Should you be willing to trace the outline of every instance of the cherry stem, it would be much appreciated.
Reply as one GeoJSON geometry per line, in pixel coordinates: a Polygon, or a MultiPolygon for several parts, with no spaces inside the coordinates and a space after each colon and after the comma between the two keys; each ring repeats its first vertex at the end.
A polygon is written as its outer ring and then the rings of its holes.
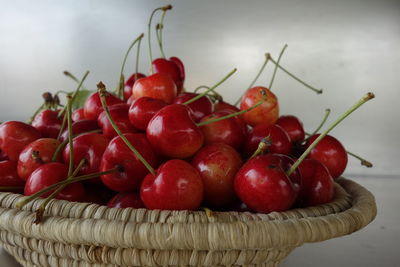
{"type": "Polygon", "coordinates": [[[282,56],[284,52],[288,46],[289,45],[285,44],[280,53],[277,61],[277,65],[276,63],[275,66],[273,74],[271,78],[270,83],[268,88],[271,90],[272,88],[273,83],[277,72],[278,66],[280,62],[282,56]]]}
{"type": "Polygon", "coordinates": [[[161,53],[163,58],[166,58],[163,47],[162,34],[164,26],[164,20],[166,13],[168,9],[163,9],[163,12],[160,21],[160,23],[156,25],[156,32],[158,43],[160,50],[161,53]]]}
{"type": "Polygon", "coordinates": [[[236,112],[225,116],[197,123],[196,125],[199,127],[202,126],[216,122],[230,118],[243,114],[252,110],[256,108],[262,104],[266,101],[266,94],[264,90],[262,90],[259,92],[263,95],[263,99],[258,102],[254,105],[250,107],[247,109],[236,112]]]}
{"type": "Polygon", "coordinates": [[[139,68],[139,64],[140,50],[142,38],[140,38],[137,46],[136,56],[135,69],[135,82],[137,79],[139,68]]]}
{"type": "MultiPolygon", "coordinates": [[[[77,79],[76,76],[75,76],[71,73],[68,71],[64,71],[63,74],[75,81],[75,82],[79,84],[80,82],[81,81],[77,79]]],[[[82,89],[86,90],[90,90],[88,89],[84,86],[82,84],[82,89]]]]}
{"type": "Polygon", "coordinates": [[[249,159],[251,159],[257,156],[265,153],[272,144],[272,142],[269,136],[263,138],[261,138],[263,139],[259,142],[257,150],[255,151],[249,159]]]}
{"type": "Polygon", "coordinates": [[[297,160],[291,167],[288,171],[287,174],[289,176],[292,174],[301,163],[322,139],[334,128],[348,116],[362,105],[375,97],[373,93],[369,92],[344,113],[334,122],[321,134],[317,137],[314,141],[306,150],[297,160]]]}
{"type": "Polygon", "coordinates": [[[201,94],[197,95],[196,97],[192,98],[187,101],[183,103],[183,105],[187,105],[196,101],[202,97],[206,95],[211,91],[212,91],[224,82],[238,70],[235,67],[231,72],[226,75],[223,79],[213,86],[209,88],[201,94]]]}
{"type": "Polygon", "coordinates": [[[362,165],[367,167],[368,168],[374,167],[373,166],[373,164],[369,161],[349,151],[345,151],[348,152],[346,153],[353,157],[359,160],[360,160],[361,164],[362,165]]]}
{"type": "Polygon", "coordinates": [[[194,89],[195,94],[196,93],[201,89],[209,89],[210,87],[205,85],[202,85],[198,86],[198,87],[194,89]]]}
{"type": "Polygon", "coordinates": [[[106,171],[90,174],[86,175],[68,178],[64,180],[49,186],[29,196],[28,196],[21,200],[16,203],[16,208],[21,208],[27,204],[31,201],[52,190],[60,186],[64,185],[68,185],[73,183],[87,180],[95,178],[99,176],[117,172],[121,171],[121,168],[118,166],[114,168],[106,171]]]}
{"type": "Polygon", "coordinates": [[[271,57],[270,58],[271,62],[273,62],[276,66],[287,74],[294,79],[305,86],[306,87],[312,90],[318,94],[322,94],[323,90],[324,89],[319,89],[315,88],[312,86],[303,81],[291,73],[283,67],[271,57]]]}
{"type": "Polygon", "coordinates": [[[119,84],[117,92],[117,94],[119,98],[123,98],[123,90],[125,81],[124,74],[123,74],[127,59],[131,50],[135,44],[141,40],[144,36],[144,34],[142,33],[132,42],[125,54],[121,68],[120,73],[120,77],[119,84]]]}
{"type": "MultiPolygon", "coordinates": [[[[246,91],[254,86],[254,85],[264,70],[267,64],[270,59],[270,54],[268,53],[265,54],[265,59],[262,66],[261,67],[259,71],[255,77],[247,88],[246,91]]],[[[234,106],[237,106],[240,102],[244,94],[242,94],[238,100],[234,103],[234,106]]]]}
{"type": "Polygon", "coordinates": [[[70,154],[69,161],[68,176],[71,176],[73,172],[74,162],[74,154],[72,130],[72,98],[69,94],[67,97],[67,111],[66,115],[67,119],[68,137],[68,139],[70,154]]]}
{"type": "Polygon", "coordinates": [[[154,169],[146,160],[129,141],[123,134],[118,127],[112,117],[109,110],[106,102],[106,98],[105,98],[108,93],[107,92],[105,86],[101,81],[97,86],[98,87],[98,91],[102,105],[107,117],[109,120],[113,128],[117,133],[118,135],[124,142],[127,146],[142,163],[149,171],[151,174],[156,175],[156,173],[154,169]]]}
{"type": "MultiPolygon", "coordinates": [[[[56,162],[59,155],[64,148],[69,142],[69,141],[70,140],[66,139],[57,147],[52,157],[52,162],[56,162]]],[[[73,134],[73,139],[74,138],[81,135],[91,133],[99,133],[103,131],[100,129],[96,129],[98,130],[94,130],[81,133],[74,135],[73,134]]]]}
{"type": "Polygon", "coordinates": [[[23,190],[24,188],[24,186],[0,186],[0,191],[8,191],[19,190],[23,190]]]}
{"type": "Polygon", "coordinates": [[[207,217],[212,217],[214,216],[213,211],[209,208],[205,207],[201,207],[201,209],[205,212],[207,217]]]}
{"type": "Polygon", "coordinates": [[[160,7],[153,10],[149,19],[148,28],[148,42],[149,54],[151,69],[152,74],[154,71],[153,65],[152,64],[153,58],[152,54],[151,39],[151,26],[153,17],[157,11],[162,10],[167,10],[172,9],[172,7],[171,5],[167,5],[167,6],[160,7]]]}
{"type": "Polygon", "coordinates": [[[314,133],[308,134],[310,137],[318,133],[319,131],[323,126],[327,120],[328,116],[329,117],[331,111],[329,108],[325,110],[325,114],[322,121],[321,121],[319,125],[313,132],[314,133]]]}
{"type": "MultiPolygon", "coordinates": [[[[67,185],[65,184],[66,185],[62,185],[52,192],[39,207],[36,212],[36,218],[35,223],[39,223],[41,220],[46,207],[48,203],[58,195],[67,185]]],[[[86,159],[82,159],[79,163],[75,170],[70,174],[68,175],[67,180],[69,180],[76,176],[86,162],[86,159]]]]}

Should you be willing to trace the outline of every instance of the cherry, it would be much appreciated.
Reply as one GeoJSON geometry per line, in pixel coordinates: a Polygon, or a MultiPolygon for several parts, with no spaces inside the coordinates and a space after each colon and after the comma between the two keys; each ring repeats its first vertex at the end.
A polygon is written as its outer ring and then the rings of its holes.
{"type": "Polygon", "coordinates": [[[132,89],[132,97],[136,99],[145,96],[153,98],[162,100],[168,104],[172,103],[174,99],[177,95],[177,89],[176,85],[170,76],[164,73],[156,73],[147,77],[137,80],[134,85],[132,89]]]}
{"type": "MultiPolygon", "coordinates": [[[[72,133],[73,135],[77,135],[88,132],[99,130],[99,125],[98,127],[97,121],[93,120],[88,120],[84,119],[86,120],[81,120],[73,122],[71,128],[72,126],[72,133]]],[[[63,142],[67,140],[68,138],[68,130],[65,130],[59,138],[60,141],[63,142]]]]}
{"type": "Polygon", "coordinates": [[[124,86],[124,93],[123,91],[124,96],[124,100],[128,100],[132,95],[132,88],[135,82],[140,79],[145,77],[147,76],[141,73],[133,73],[128,79],[125,83],[124,86]]]}
{"type": "Polygon", "coordinates": [[[0,161],[6,160],[10,160],[9,159],[5,152],[1,150],[0,151],[0,161]]]}
{"type": "MultiPolygon", "coordinates": [[[[137,131],[132,125],[129,120],[128,113],[129,109],[129,105],[125,104],[118,104],[110,107],[109,108],[111,115],[118,127],[122,133],[132,133],[137,131]]],[[[105,136],[112,138],[117,135],[106,115],[105,110],[101,113],[100,113],[97,120],[98,124],[102,129],[105,136]]]]}
{"type": "Polygon", "coordinates": [[[8,121],[0,124],[0,149],[8,156],[11,161],[17,161],[19,157],[20,152],[24,149],[24,147],[35,140],[40,138],[41,136],[40,132],[32,126],[22,122],[16,121],[8,121]]]}
{"type": "MultiPolygon", "coordinates": [[[[85,133],[74,138],[72,144],[73,144],[74,160],[74,167],[78,166],[82,159],[85,159],[85,163],[80,170],[78,174],[84,175],[98,172],[100,167],[100,163],[104,152],[109,144],[109,139],[105,136],[101,134],[97,133],[85,133]]],[[[70,147],[66,146],[63,152],[63,156],[64,162],[68,162],[70,158],[70,147]]]]}
{"type": "Polygon", "coordinates": [[[223,143],[215,143],[204,147],[197,152],[192,161],[192,165],[200,172],[204,186],[204,200],[206,204],[215,207],[221,207],[234,202],[236,198],[233,185],[235,176],[242,164],[242,160],[238,152],[230,146],[223,143]]]}
{"type": "Polygon", "coordinates": [[[167,105],[164,101],[148,97],[141,97],[133,101],[129,109],[129,120],[132,125],[138,129],[145,131],[151,118],[156,114],[159,110],[167,105]]]}
{"type": "Polygon", "coordinates": [[[178,90],[179,88],[178,93],[182,92],[183,88],[183,82],[185,81],[185,70],[183,62],[177,57],[170,57],[169,60],[175,63],[177,66],[179,70],[180,77],[180,81],[182,84],[177,84],[178,90]]]}
{"type": "MultiPolygon", "coordinates": [[[[193,102],[187,105],[191,111],[193,119],[195,122],[199,122],[202,118],[212,113],[213,109],[213,105],[211,101],[207,96],[204,96],[193,102]]],[[[194,93],[186,92],[179,95],[174,99],[173,103],[176,104],[182,104],[191,99],[199,95],[200,94],[194,93]]]]}
{"type": "MultiPolygon", "coordinates": [[[[343,145],[335,138],[333,136],[327,135],[313,148],[308,156],[308,158],[317,160],[326,166],[333,178],[338,178],[344,171],[347,165],[348,159],[347,153],[343,145]]],[[[308,147],[318,138],[319,134],[318,134],[309,138],[305,146],[308,147]]]]}
{"type": "Polygon", "coordinates": [[[7,160],[2,160],[4,161],[0,161],[0,187],[9,188],[7,191],[16,192],[20,192],[24,185],[24,181],[19,177],[16,170],[17,170],[17,163],[13,161],[7,160]]]}
{"type": "Polygon", "coordinates": [[[147,137],[152,146],[162,155],[172,158],[186,158],[192,156],[200,149],[203,144],[204,140],[203,134],[199,128],[194,122],[191,117],[190,112],[187,106],[179,104],[172,104],[165,107],[158,111],[149,122],[146,132],[147,137]]]}
{"type": "Polygon", "coordinates": [[[85,120],[86,119],[84,113],[84,108],[79,108],[75,110],[72,113],[72,119],[74,122],[82,120],[85,120]]]}
{"type": "Polygon", "coordinates": [[[32,126],[36,128],[42,135],[43,137],[56,138],[57,138],[60,131],[62,122],[62,118],[58,116],[60,115],[58,110],[53,110],[47,109],[42,111],[37,114],[32,122],[32,126]]]}
{"type": "MultiPolygon", "coordinates": [[[[112,139],[104,152],[101,162],[100,170],[103,171],[119,166],[122,170],[122,171],[104,175],[101,178],[102,182],[109,188],[115,191],[121,192],[132,191],[139,189],[140,184],[144,177],[149,171],[141,161],[130,149],[121,138],[118,136],[112,139]]],[[[157,163],[157,159],[149,143],[143,134],[126,133],[124,136],[128,141],[143,157],[152,167],[155,167],[157,163]]]]}
{"type": "Polygon", "coordinates": [[[302,175],[302,187],[300,193],[296,202],[301,207],[311,206],[315,206],[327,203],[333,200],[334,194],[334,184],[333,179],[328,170],[323,164],[316,160],[310,159],[306,159],[299,165],[299,169],[302,175]]]}
{"type": "Polygon", "coordinates": [[[140,194],[132,192],[122,192],[124,193],[119,193],[112,198],[106,205],[110,208],[133,208],[137,209],[141,208],[145,208],[144,204],[140,197],[140,194]]]}
{"type": "Polygon", "coordinates": [[[295,116],[291,115],[281,115],[276,122],[276,124],[283,128],[290,138],[291,142],[294,143],[300,142],[304,140],[305,136],[305,134],[302,122],[295,116]]]}
{"type": "Polygon", "coordinates": [[[181,74],[180,70],[178,66],[174,61],[168,60],[164,58],[158,58],[152,61],[152,68],[155,74],[156,73],[161,73],[167,75],[173,80],[177,87],[177,93],[181,92],[183,86],[183,82],[181,79],[181,74]]]}
{"type": "Polygon", "coordinates": [[[260,124],[251,129],[247,135],[244,142],[243,146],[244,154],[249,157],[256,151],[259,144],[263,138],[267,138],[267,139],[270,144],[268,147],[268,152],[288,155],[291,151],[292,146],[288,134],[279,126],[275,124],[271,125],[267,124],[260,124]]]}
{"type": "MultiPolygon", "coordinates": [[[[20,178],[26,181],[33,171],[43,164],[51,162],[54,154],[60,144],[58,140],[51,138],[42,138],[34,141],[25,147],[20,153],[17,167],[17,171],[20,178]]],[[[61,157],[58,157],[57,161],[61,161],[61,157]]]]}
{"type": "Polygon", "coordinates": [[[223,101],[219,101],[214,105],[214,109],[215,111],[228,110],[235,112],[241,111],[240,110],[240,109],[236,107],[235,106],[223,101]]]}
{"type": "MultiPolygon", "coordinates": [[[[86,119],[97,120],[98,115],[103,111],[102,104],[101,106],[100,98],[97,92],[95,92],[89,96],[85,102],[84,107],[84,111],[85,117],[86,119]]],[[[124,102],[115,96],[109,93],[107,93],[106,99],[108,107],[117,104],[121,104],[124,102]]]]}
{"type": "Polygon", "coordinates": [[[140,193],[141,198],[148,209],[175,210],[198,210],[203,199],[203,186],[202,179],[198,171],[191,165],[185,161],[176,159],[167,161],[158,168],[156,174],[149,174],[145,177],[141,186],[140,193]]]}
{"type": "Polygon", "coordinates": [[[274,124],[277,120],[279,115],[279,107],[277,98],[269,89],[265,87],[258,86],[248,89],[242,98],[240,105],[240,109],[243,110],[247,109],[252,106],[253,106],[263,98],[263,95],[259,93],[262,91],[266,94],[266,99],[263,104],[253,110],[246,113],[242,115],[243,120],[249,125],[254,126],[261,124],[266,124],[270,125],[274,124]]]}
{"type": "Polygon", "coordinates": [[[292,183],[289,178],[279,165],[271,164],[268,155],[260,155],[262,156],[257,156],[247,161],[236,174],[234,185],[235,190],[239,198],[251,209],[258,212],[262,212],[266,213],[274,211],[283,211],[289,209],[293,204],[297,195],[292,183]]]}
{"type": "MultiPolygon", "coordinates": [[[[234,117],[219,121],[209,124],[201,126],[200,128],[204,136],[206,144],[210,144],[216,142],[222,142],[229,145],[238,150],[240,149],[243,142],[245,138],[246,132],[246,127],[240,116],[234,117]]],[[[229,110],[224,110],[215,112],[210,115],[203,118],[200,122],[205,122],[216,118],[220,118],[233,113],[235,113],[229,110]]]]}
{"type": "MultiPolygon", "coordinates": [[[[57,162],[50,162],[42,165],[35,170],[29,177],[26,182],[24,192],[25,195],[29,196],[49,186],[66,179],[68,174],[68,166],[64,164],[57,162]]],[[[58,199],[62,199],[72,201],[78,201],[84,198],[84,186],[80,183],[75,183],[69,185],[55,197],[58,199]]],[[[42,197],[48,197],[52,192],[48,192],[44,194],[43,193],[42,197]]]]}

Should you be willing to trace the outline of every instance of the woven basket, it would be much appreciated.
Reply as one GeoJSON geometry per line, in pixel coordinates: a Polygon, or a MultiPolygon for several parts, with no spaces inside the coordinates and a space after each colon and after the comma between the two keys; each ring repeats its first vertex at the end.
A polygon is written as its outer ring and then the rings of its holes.
{"type": "Polygon", "coordinates": [[[74,203],[56,200],[49,204],[45,221],[38,225],[32,223],[35,217],[34,212],[43,200],[37,200],[27,205],[21,210],[14,208],[16,202],[21,199],[21,195],[9,193],[0,193],[0,244],[24,266],[194,266],[276,266],[295,248],[306,242],[317,242],[352,233],[362,228],[372,221],[376,215],[376,206],[373,194],[354,182],[341,178],[336,186],[336,194],[333,202],[321,206],[264,214],[229,212],[217,212],[210,218],[203,212],[177,211],[154,211],[142,209],[119,209],[83,203],[74,203]]]}

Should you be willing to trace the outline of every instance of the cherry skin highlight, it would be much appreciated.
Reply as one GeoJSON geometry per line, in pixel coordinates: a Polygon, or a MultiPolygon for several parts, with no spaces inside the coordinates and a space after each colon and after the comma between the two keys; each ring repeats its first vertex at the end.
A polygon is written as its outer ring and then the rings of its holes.
{"type": "MultiPolygon", "coordinates": [[[[98,115],[103,111],[103,109],[98,92],[95,92],[89,96],[85,102],[84,107],[84,115],[86,119],[97,120],[98,115]]],[[[115,96],[109,93],[108,93],[106,97],[106,102],[109,107],[113,105],[120,104],[124,103],[123,102],[123,101],[115,96]]]]}
{"type": "MultiPolygon", "coordinates": [[[[129,120],[128,112],[129,110],[129,105],[125,104],[117,104],[109,107],[109,111],[115,123],[122,133],[133,133],[138,131],[132,125],[129,120]]],[[[117,136],[117,132],[115,131],[108,118],[104,110],[102,113],[100,113],[97,120],[98,124],[102,129],[103,134],[107,137],[110,138],[117,136]]]]}
{"type": "Polygon", "coordinates": [[[283,115],[281,116],[280,116],[276,123],[278,125],[284,129],[285,131],[289,136],[292,143],[299,142],[303,141],[305,137],[305,134],[302,122],[295,116],[291,115],[283,115]]]}
{"type": "Polygon", "coordinates": [[[144,78],[147,76],[141,73],[133,73],[126,81],[124,85],[124,90],[123,94],[124,98],[125,101],[129,99],[132,95],[132,88],[134,84],[138,79],[144,78]]]}
{"type": "MultiPolygon", "coordinates": [[[[213,105],[211,101],[208,97],[204,96],[199,99],[187,105],[191,111],[192,117],[195,122],[199,122],[202,118],[212,113],[213,109],[213,105]]],[[[174,99],[173,103],[176,104],[182,104],[191,99],[197,96],[199,94],[195,93],[186,92],[179,95],[174,99]]]]}
{"type": "Polygon", "coordinates": [[[168,104],[172,103],[174,98],[177,96],[177,89],[176,85],[169,75],[161,73],[156,73],[147,77],[137,80],[134,85],[132,89],[132,97],[135,99],[146,96],[149,97],[162,100],[168,104]]]}
{"type": "Polygon", "coordinates": [[[128,113],[130,123],[135,127],[140,130],[145,131],[147,127],[149,122],[156,113],[161,109],[167,105],[164,101],[148,97],[141,97],[133,101],[129,109],[129,115],[128,113]]]}

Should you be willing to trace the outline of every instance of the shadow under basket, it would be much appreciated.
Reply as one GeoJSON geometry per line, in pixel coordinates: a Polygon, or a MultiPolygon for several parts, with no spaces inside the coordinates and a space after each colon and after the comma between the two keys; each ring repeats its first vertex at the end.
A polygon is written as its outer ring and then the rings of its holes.
{"type": "Polygon", "coordinates": [[[51,201],[47,209],[44,222],[34,225],[35,211],[43,200],[39,199],[28,204],[22,210],[14,208],[16,202],[24,196],[10,193],[0,193],[0,244],[24,266],[166,266],[277,266],[295,248],[307,242],[317,242],[353,233],[370,223],[376,217],[376,203],[373,195],[363,187],[352,181],[340,177],[337,181],[335,198],[331,203],[319,206],[265,214],[230,212],[215,212],[210,218],[203,211],[163,211],[140,209],[120,209],[84,203],[75,203],[57,200],[51,201]]]}

